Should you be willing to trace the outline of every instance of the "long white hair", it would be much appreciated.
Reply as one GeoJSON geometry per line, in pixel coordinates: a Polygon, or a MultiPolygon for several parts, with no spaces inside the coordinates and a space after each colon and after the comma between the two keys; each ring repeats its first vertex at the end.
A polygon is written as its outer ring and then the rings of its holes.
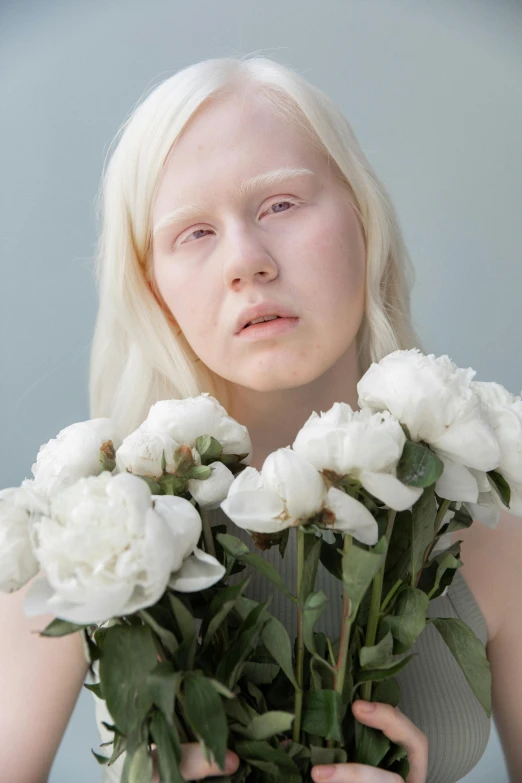
{"type": "Polygon", "coordinates": [[[392,201],[363,153],[348,122],[331,98],[290,68],[265,57],[254,57],[209,59],[184,68],[157,85],[139,102],[115,136],[113,151],[104,169],[98,200],[98,213],[101,223],[95,262],[95,276],[100,299],[91,353],[90,374],[90,417],[110,416],[117,422],[123,435],[130,433],[145,419],[152,404],[161,399],[182,398],[208,392],[228,408],[227,382],[198,360],[156,288],[152,271],[151,211],[168,152],[198,109],[236,90],[255,90],[312,144],[327,154],[345,187],[363,229],[366,248],[365,312],[356,340],[361,375],[374,362],[396,349],[422,348],[412,322],[409,295],[414,282],[414,272],[392,201]]]}

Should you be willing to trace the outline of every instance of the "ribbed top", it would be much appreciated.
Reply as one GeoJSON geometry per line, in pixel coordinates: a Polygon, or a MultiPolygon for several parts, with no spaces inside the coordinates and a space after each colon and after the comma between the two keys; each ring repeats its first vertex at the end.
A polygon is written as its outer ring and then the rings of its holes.
{"type": "MultiPolygon", "coordinates": [[[[472,691],[457,663],[436,629],[430,624],[425,628],[412,649],[416,654],[397,678],[401,691],[400,709],[429,737],[429,765],[426,783],[456,783],[477,764],[487,746],[490,730],[490,721],[472,691]]],[[[487,642],[487,628],[482,614],[470,589],[458,570],[446,595],[430,601],[428,616],[459,618],[473,630],[484,646],[487,642]]],[[[253,571],[246,595],[258,601],[271,597],[269,610],[284,623],[291,636],[295,636],[296,623],[293,603],[253,571]]],[[[336,639],[339,634],[339,619],[341,615],[341,584],[325,570],[320,563],[315,590],[323,590],[330,601],[315,627],[336,639]]],[[[285,555],[282,559],[276,546],[262,554],[278,571],[287,585],[293,587],[295,580],[296,538],[292,530],[285,555]]],[[[231,534],[235,535],[254,549],[250,535],[231,524],[221,508],[209,512],[212,524],[226,523],[231,534]]],[[[96,715],[102,743],[113,737],[101,724],[102,720],[113,723],[103,703],[94,694],[96,715]]],[[[123,755],[109,768],[105,767],[101,783],[120,783],[123,755]]]]}

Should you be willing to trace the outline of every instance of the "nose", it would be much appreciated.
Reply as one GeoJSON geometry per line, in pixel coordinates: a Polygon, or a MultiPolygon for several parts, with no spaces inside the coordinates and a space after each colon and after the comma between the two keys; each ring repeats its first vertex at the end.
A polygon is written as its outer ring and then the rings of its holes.
{"type": "Polygon", "coordinates": [[[276,263],[259,234],[256,230],[244,227],[231,229],[223,248],[225,259],[223,267],[223,272],[225,285],[235,290],[240,290],[251,285],[253,281],[266,283],[277,277],[279,272],[276,263]]]}

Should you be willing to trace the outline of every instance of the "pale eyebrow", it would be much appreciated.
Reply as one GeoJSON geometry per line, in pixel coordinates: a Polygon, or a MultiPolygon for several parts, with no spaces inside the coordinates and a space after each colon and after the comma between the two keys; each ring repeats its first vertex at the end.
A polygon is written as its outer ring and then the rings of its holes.
{"type": "MultiPolygon", "coordinates": [[[[256,175],[241,183],[234,194],[239,199],[248,197],[260,189],[281,184],[290,179],[302,176],[313,176],[314,172],[307,168],[281,168],[256,175]]],[[[196,218],[204,212],[210,211],[211,207],[208,203],[201,202],[177,208],[160,219],[153,229],[153,237],[171,224],[196,218]]]]}

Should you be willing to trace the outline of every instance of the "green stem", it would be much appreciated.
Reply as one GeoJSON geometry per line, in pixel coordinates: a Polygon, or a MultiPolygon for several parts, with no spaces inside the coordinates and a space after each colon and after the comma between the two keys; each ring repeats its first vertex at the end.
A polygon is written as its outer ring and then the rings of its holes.
{"type": "Polygon", "coordinates": [[[381,605],[380,611],[382,615],[385,611],[392,599],[395,595],[398,589],[403,583],[402,579],[397,579],[397,580],[389,591],[381,605]]]}
{"type": "Polygon", "coordinates": [[[205,545],[206,552],[214,557],[216,556],[216,554],[212,532],[207,510],[200,508],[199,510],[202,521],[203,536],[205,545]]]}
{"type": "Polygon", "coordinates": [[[299,599],[304,568],[304,538],[305,534],[301,526],[296,527],[297,543],[297,594],[298,598],[297,611],[297,648],[296,671],[296,680],[298,687],[295,691],[295,704],[294,711],[295,715],[293,725],[293,742],[300,742],[302,712],[303,700],[303,679],[304,657],[303,614],[303,607],[302,603],[299,599]]]}
{"type": "MultiPolygon", "coordinates": [[[[375,645],[379,619],[386,558],[385,559],[379,571],[374,578],[373,582],[369,615],[365,639],[365,646],[370,647],[375,645]]],[[[387,527],[385,533],[386,542],[389,544],[397,511],[389,509],[387,527]]],[[[365,700],[371,700],[372,681],[363,682],[362,697],[365,700]]]]}
{"type": "MultiPolygon", "coordinates": [[[[350,641],[350,637],[352,622],[352,603],[347,591],[346,587],[343,583],[343,611],[338,656],[334,681],[334,690],[342,697],[345,678],[347,659],[350,641]]],[[[345,534],[343,545],[343,552],[346,556],[353,542],[352,536],[345,534]]]]}

